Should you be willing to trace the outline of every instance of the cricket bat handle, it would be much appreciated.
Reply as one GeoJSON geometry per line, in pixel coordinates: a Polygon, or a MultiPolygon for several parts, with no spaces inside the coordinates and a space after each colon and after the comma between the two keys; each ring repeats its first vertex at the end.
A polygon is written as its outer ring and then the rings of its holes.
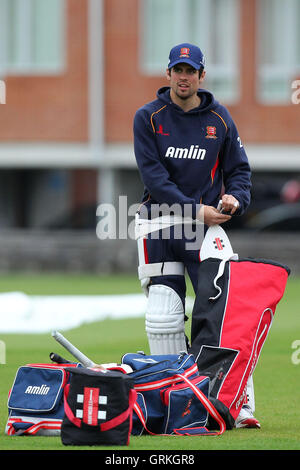
{"type": "Polygon", "coordinates": [[[85,367],[94,367],[95,363],[92,361],[77,348],[65,338],[62,334],[57,331],[53,331],[52,334],[53,338],[60,344],[68,351],[85,367]]]}

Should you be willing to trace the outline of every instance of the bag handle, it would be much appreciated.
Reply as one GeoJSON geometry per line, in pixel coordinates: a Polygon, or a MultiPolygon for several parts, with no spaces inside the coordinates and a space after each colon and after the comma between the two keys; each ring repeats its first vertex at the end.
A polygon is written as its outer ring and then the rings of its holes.
{"type": "MultiPolygon", "coordinates": [[[[198,427],[190,428],[190,430],[187,428],[173,429],[175,435],[220,435],[224,433],[226,429],[226,425],[223,419],[214,406],[202,391],[199,390],[185,375],[181,374],[176,374],[177,377],[185,381],[195,394],[205,408],[218,424],[220,429],[219,431],[210,431],[205,427],[198,427]]],[[[133,408],[141,422],[146,431],[151,435],[159,435],[156,433],[154,433],[149,430],[146,425],[146,421],[142,410],[136,401],[133,408]]],[[[159,434],[165,436],[169,434],[159,434]]]]}
{"type": "MultiPolygon", "coordinates": [[[[110,420],[100,424],[99,427],[101,432],[109,430],[119,425],[124,422],[127,418],[132,416],[132,411],[137,397],[137,393],[134,389],[130,389],[129,394],[129,405],[126,410],[110,420]]],[[[64,390],[64,410],[67,417],[73,424],[79,428],[81,427],[83,421],[75,416],[68,403],[68,399],[70,384],[67,384],[64,390]]],[[[130,421],[130,432],[131,430],[132,424],[130,421]]]]}
{"type": "MultiPolygon", "coordinates": [[[[130,389],[129,394],[129,405],[127,409],[119,415],[114,418],[110,420],[100,424],[100,430],[102,431],[106,431],[111,429],[119,425],[125,421],[128,417],[128,416],[132,416],[132,412],[134,404],[136,401],[137,397],[137,393],[134,389],[130,389]]],[[[132,423],[130,425],[130,431],[129,435],[131,433],[131,429],[132,423]]]]}

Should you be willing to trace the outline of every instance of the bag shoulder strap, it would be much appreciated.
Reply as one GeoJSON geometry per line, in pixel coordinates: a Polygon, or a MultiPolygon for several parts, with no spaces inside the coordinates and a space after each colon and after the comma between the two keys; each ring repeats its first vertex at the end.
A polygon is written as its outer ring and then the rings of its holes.
{"type": "MultiPolygon", "coordinates": [[[[135,390],[142,392],[160,389],[160,388],[172,385],[180,380],[178,372],[173,375],[161,377],[161,378],[156,380],[144,382],[142,383],[136,383],[135,386],[135,390]]],[[[192,366],[185,370],[182,374],[183,375],[187,377],[190,377],[198,373],[198,367],[196,363],[195,362],[192,366]]]]}
{"type": "MultiPolygon", "coordinates": [[[[226,425],[225,422],[214,406],[211,402],[202,391],[197,388],[188,378],[181,374],[177,375],[183,379],[189,386],[193,391],[202,404],[208,412],[211,417],[216,421],[219,426],[220,430],[212,432],[208,431],[207,428],[191,428],[191,430],[199,429],[199,430],[203,429],[205,431],[199,434],[214,435],[220,435],[224,433],[226,429],[226,425]]],[[[177,429],[173,431],[177,434],[184,435],[188,435],[195,434],[195,432],[189,433],[189,429],[177,429]]]]}

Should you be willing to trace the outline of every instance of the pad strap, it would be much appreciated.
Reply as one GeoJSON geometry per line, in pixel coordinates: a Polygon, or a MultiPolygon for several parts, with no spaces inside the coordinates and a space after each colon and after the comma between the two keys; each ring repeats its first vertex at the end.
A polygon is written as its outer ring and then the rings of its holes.
{"type": "Polygon", "coordinates": [[[179,262],[161,262],[155,263],[144,264],[138,267],[138,274],[139,280],[150,277],[158,276],[171,275],[180,275],[184,276],[185,270],[183,263],[179,262]]]}
{"type": "Polygon", "coordinates": [[[197,219],[193,219],[190,217],[185,217],[173,215],[168,215],[159,217],[152,219],[141,219],[137,212],[135,219],[135,236],[136,240],[150,233],[177,225],[188,224],[196,224],[203,225],[203,222],[197,219]]]}

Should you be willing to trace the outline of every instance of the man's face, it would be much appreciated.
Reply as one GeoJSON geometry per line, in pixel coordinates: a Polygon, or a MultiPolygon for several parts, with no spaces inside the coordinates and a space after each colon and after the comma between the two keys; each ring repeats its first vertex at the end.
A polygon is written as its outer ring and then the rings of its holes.
{"type": "Polygon", "coordinates": [[[179,98],[185,100],[196,94],[198,89],[200,85],[204,79],[205,71],[199,78],[199,71],[194,68],[190,65],[185,63],[180,63],[176,65],[170,70],[167,70],[167,78],[170,82],[170,86],[173,91],[177,96],[179,98]]]}

